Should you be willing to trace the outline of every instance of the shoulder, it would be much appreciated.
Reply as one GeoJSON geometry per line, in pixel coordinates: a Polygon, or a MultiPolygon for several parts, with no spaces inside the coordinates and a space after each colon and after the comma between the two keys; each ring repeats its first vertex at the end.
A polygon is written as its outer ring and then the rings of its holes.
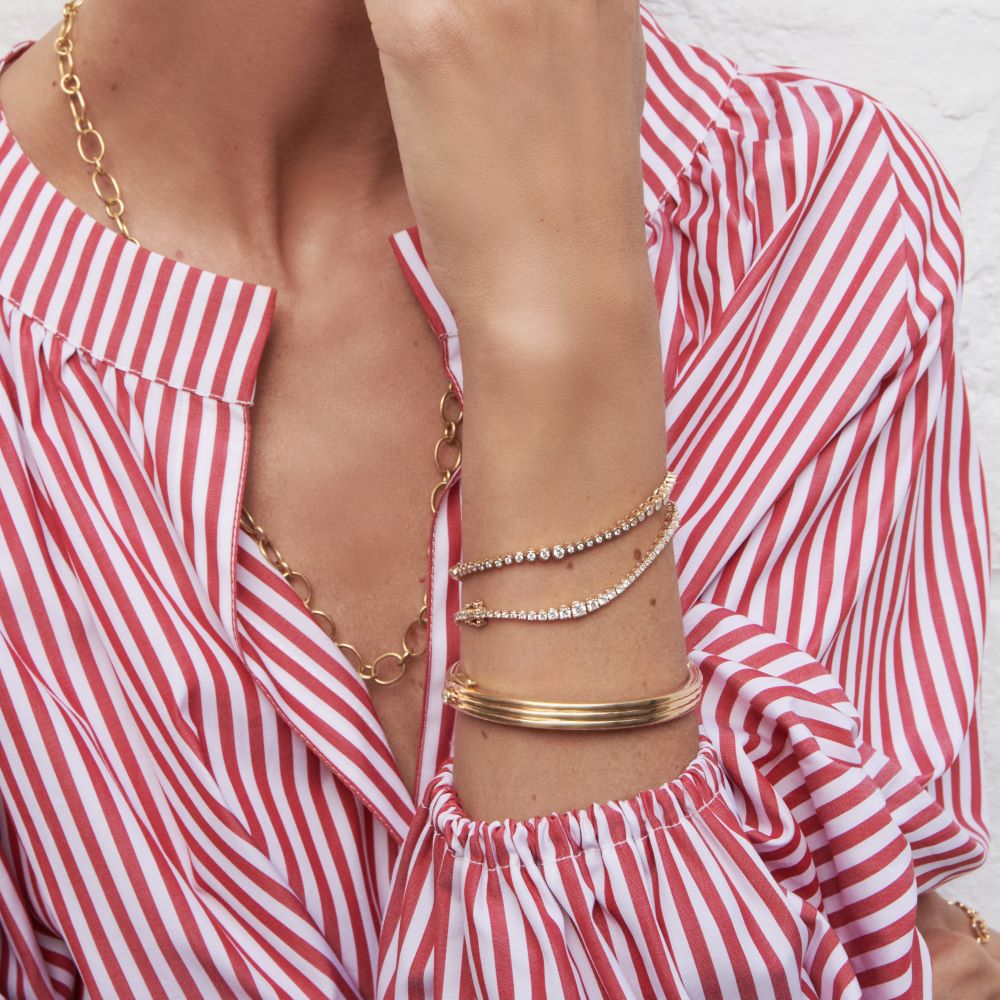
{"type": "Polygon", "coordinates": [[[962,280],[963,252],[958,194],[933,149],[902,116],[865,90],[801,67],[739,62],[713,50],[678,41],[648,9],[642,7],[647,60],[647,93],[643,124],[642,163],[650,187],[648,201],[662,210],[661,225],[696,240],[698,251],[728,253],[736,272],[749,271],[762,253],[780,254],[836,240],[840,256],[849,255],[856,267],[877,265],[878,257],[866,258],[864,248],[882,246],[899,256],[914,285],[938,286],[937,297],[955,296],[962,280]],[[703,234],[713,226],[725,237],[710,242],[703,234]]]}
{"type": "Polygon", "coordinates": [[[645,5],[640,4],[647,62],[647,90],[643,121],[644,165],[658,177],[664,192],[672,184],[663,167],[672,167],[674,174],[689,178],[694,168],[761,153],[770,147],[782,157],[768,166],[783,168],[785,179],[804,184],[818,177],[833,162],[856,168],[881,160],[902,190],[900,196],[916,202],[934,199],[955,217],[960,213],[957,194],[933,149],[901,115],[864,90],[805,68],[785,65],[739,62],[718,51],[672,37],[665,26],[645,5]],[[657,156],[666,153],[667,163],[657,163],[657,156]]]}

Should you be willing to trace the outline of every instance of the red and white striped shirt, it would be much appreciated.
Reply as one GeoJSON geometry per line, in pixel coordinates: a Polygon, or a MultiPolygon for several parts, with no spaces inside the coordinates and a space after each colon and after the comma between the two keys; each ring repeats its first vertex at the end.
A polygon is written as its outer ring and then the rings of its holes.
{"type": "MultiPolygon", "coordinates": [[[[985,482],[953,339],[963,266],[956,196],[926,144],[877,101],[849,87],[788,68],[744,66],[672,39],[643,7],[648,83],[642,134],[649,262],[661,307],[667,453],[684,519],[673,541],[689,652],[704,676],[699,753],[681,774],[632,798],[522,821],[472,821],[451,788],[452,711],[440,702],[445,668],[459,655],[458,588],[446,568],[460,558],[460,475],[452,481],[432,527],[429,653],[417,802],[407,793],[363,682],[238,524],[253,390],[274,304],[274,290],[202,270],[131,244],[66,199],[38,173],[0,116],[0,994],[7,998],[654,997],[930,997],[930,959],[914,924],[917,894],[982,864],[987,848],[978,706],[989,559],[985,482]]],[[[439,340],[444,368],[461,391],[459,332],[424,263],[416,226],[387,237],[439,340]]]]}

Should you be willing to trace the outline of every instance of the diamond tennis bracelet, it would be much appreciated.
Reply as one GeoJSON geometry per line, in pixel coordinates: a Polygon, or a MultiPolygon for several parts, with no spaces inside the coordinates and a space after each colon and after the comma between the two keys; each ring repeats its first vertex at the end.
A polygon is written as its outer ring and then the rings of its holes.
{"type": "Polygon", "coordinates": [[[531,563],[537,560],[561,559],[565,556],[591,549],[626,533],[655,512],[661,509],[668,499],[676,481],[676,474],[668,471],[663,481],[643,502],[625,517],[609,528],[572,543],[562,543],[519,551],[480,561],[459,562],[448,569],[452,579],[458,579],[475,573],[526,562],[531,563]]]}
{"type": "Polygon", "coordinates": [[[573,601],[569,604],[537,610],[489,609],[481,599],[468,604],[453,615],[456,623],[478,627],[485,626],[490,620],[549,621],[581,617],[594,612],[619,596],[634,583],[663,550],[677,529],[680,520],[678,508],[673,501],[668,501],[663,525],[651,546],[631,571],[612,587],[589,598],[573,601]]]}

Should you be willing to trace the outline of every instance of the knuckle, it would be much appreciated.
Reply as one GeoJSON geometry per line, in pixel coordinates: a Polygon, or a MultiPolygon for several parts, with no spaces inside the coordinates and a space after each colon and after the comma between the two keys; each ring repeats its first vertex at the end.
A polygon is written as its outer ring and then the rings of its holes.
{"type": "Polygon", "coordinates": [[[505,33],[512,32],[522,37],[533,30],[536,26],[540,15],[540,10],[544,5],[525,0],[491,0],[488,8],[490,19],[505,33]]]}
{"type": "Polygon", "coordinates": [[[454,50],[463,40],[466,34],[466,17],[461,5],[453,0],[421,0],[421,2],[401,5],[390,21],[377,26],[373,24],[373,30],[380,51],[406,63],[420,63],[454,50]]]}

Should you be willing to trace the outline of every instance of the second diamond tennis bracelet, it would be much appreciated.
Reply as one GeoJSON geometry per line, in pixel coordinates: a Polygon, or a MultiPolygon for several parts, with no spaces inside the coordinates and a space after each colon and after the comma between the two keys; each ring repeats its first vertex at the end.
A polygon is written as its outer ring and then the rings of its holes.
{"type": "Polygon", "coordinates": [[[591,549],[626,533],[657,511],[667,502],[676,480],[676,474],[669,470],[658,487],[637,507],[614,525],[610,527],[572,543],[561,543],[504,554],[491,559],[455,563],[449,570],[451,577],[457,579],[475,573],[526,562],[530,563],[538,560],[561,559],[565,556],[591,549]]]}

